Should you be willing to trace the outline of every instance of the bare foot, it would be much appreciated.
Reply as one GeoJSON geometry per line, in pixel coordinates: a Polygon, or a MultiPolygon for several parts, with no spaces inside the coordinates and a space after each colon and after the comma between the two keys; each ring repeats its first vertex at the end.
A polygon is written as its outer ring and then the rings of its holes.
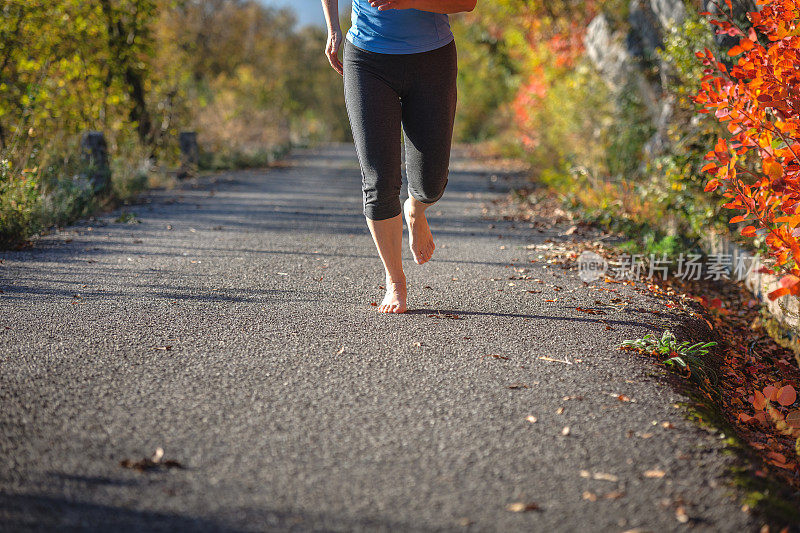
{"type": "Polygon", "coordinates": [[[409,228],[409,240],[410,246],[414,259],[417,264],[422,264],[428,261],[434,252],[435,246],[431,232],[425,215],[423,210],[414,210],[411,197],[405,201],[403,210],[407,224],[409,228]]]}
{"type": "Polygon", "coordinates": [[[406,283],[405,281],[391,282],[387,280],[386,285],[386,294],[378,309],[381,313],[404,313],[407,309],[407,294],[406,283]]]}

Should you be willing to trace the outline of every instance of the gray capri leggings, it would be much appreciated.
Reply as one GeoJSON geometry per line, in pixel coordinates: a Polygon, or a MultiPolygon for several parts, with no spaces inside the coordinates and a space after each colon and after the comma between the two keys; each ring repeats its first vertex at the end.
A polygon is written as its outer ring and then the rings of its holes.
{"type": "Polygon", "coordinates": [[[424,203],[434,203],[442,196],[447,182],[456,100],[457,51],[454,41],[442,47],[426,52],[407,54],[384,54],[361,49],[345,39],[343,58],[345,102],[361,170],[365,217],[374,220],[389,219],[401,213],[400,195],[401,187],[401,124],[404,137],[409,195],[424,203]]]}

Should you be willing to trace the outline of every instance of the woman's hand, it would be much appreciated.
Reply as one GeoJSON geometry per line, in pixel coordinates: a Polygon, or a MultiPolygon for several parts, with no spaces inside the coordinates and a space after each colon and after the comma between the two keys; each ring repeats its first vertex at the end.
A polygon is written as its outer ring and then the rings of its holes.
{"type": "Polygon", "coordinates": [[[377,7],[378,10],[401,9],[410,9],[415,7],[414,4],[417,3],[413,0],[370,0],[370,5],[373,7],[377,7]]]}
{"type": "Polygon", "coordinates": [[[423,11],[428,11],[438,13],[447,14],[472,11],[477,4],[477,0],[370,0],[370,5],[378,10],[405,9],[417,9],[423,11]]]}
{"type": "Polygon", "coordinates": [[[338,56],[338,53],[343,39],[341,31],[342,30],[337,29],[333,30],[329,30],[328,35],[325,52],[331,66],[335,70],[341,75],[343,75],[343,66],[341,61],[338,56]]]}

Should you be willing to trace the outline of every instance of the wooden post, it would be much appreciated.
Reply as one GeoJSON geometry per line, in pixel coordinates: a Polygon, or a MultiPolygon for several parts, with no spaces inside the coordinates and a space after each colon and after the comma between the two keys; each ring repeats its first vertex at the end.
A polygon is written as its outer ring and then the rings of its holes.
{"type": "Polygon", "coordinates": [[[81,158],[81,163],[85,170],[87,176],[92,183],[95,194],[99,194],[104,192],[110,187],[110,178],[111,174],[109,164],[108,149],[106,141],[103,133],[99,131],[88,131],[82,135],[80,144],[81,158]]]}
{"type": "Polygon", "coordinates": [[[179,144],[181,156],[181,165],[177,178],[182,179],[193,176],[197,173],[199,160],[199,148],[197,140],[197,133],[187,131],[179,133],[179,144]]]}

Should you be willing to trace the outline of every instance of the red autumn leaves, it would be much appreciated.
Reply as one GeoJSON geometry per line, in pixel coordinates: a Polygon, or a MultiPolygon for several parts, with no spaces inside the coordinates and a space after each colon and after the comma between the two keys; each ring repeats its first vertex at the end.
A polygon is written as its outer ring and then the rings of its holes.
{"type": "MultiPolygon", "coordinates": [[[[745,413],[740,413],[738,418],[742,423],[758,423],[765,424],[769,421],[781,434],[795,438],[800,442],[800,409],[790,409],[797,400],[797,394],[795,388],[789,384],[782,387],[768,386],[761,391],[756,390],[750,401],[756,411],[755,416],[751,416],[745,413]]],[[[786,455],[773,450],[767,453],[765,457],[768,462],[778,467],[791,470],[797,467],[794,461],[787,459],[786,455]]],[[[762,444],[750,443],[761,450],[767,447],[762,444]]]]}
{"type": "MultiPolygon", "coordinates": [[[[710,192],[722,187],[722,193],[728,200],[724,207],[742,212],[731,219],[731,223],[751,222],[740,231],[743,236],[751,238],[763,233],[771,255],[776,261],[775,270],[784,275],[780,287],[769,294],[772,299],[789,294],[800,295],[800,213],[798,203],[800,197],[800,0],[756,0],[762,11],[747,13],[753,27],[744,29],[733,22],[731,1],[725,0],[732,17],[727,20],[711,20],[718,33],[741,37],[739,43],[728,51],[729,57],[739,56],[737,63],[729,69],[707,49],[696,54],[706,67],[695,101],[703,106],[702,113],[713,112],[716,118],[726,125],[731,136],[728,140],[720,138],[713,150],[705,156],[709,162],[702,170],[712,175],[705,189],[710,192]]],[[[721,13],[725,10],[717,4],[721,13]]]]}
{"type": "MultiPolygon", "coordinates": [[[[761,391],[755,391],[751,401],[756,411],[763,412],[768,402],[776,402],[783,406],[789,406],[795,403],[797,397],[795,389],[790,385],[779,388],[772,386],[767,386],[761,391]]],[[[750,418],[759,418],[759,416],[750,418]]]]}

